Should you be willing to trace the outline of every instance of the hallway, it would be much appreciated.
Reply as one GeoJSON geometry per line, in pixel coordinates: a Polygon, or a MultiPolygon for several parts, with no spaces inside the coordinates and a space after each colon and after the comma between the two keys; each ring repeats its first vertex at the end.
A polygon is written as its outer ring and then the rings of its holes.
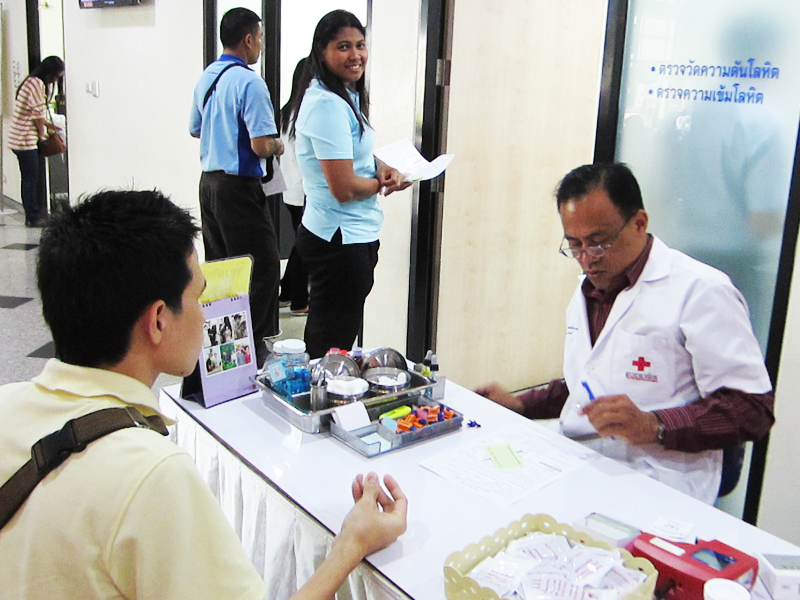
{"type": "MultiPolygon", "coordinates": [[[[25,381],[39,374],[47,360],[54,355],[52,339],[42,317],[39,296],[36,286],[36,257],[41,230],[24,227],[24,214],[20,205],[6,199],[5,207],[18,211],[14,214],[0,215],[0,385],[17,381],[25,381]]],[[[281,339],[293,337],[302,339],[306,318],[302,316],[294,316],[287,307],[280,310],[281,339]]],[[[179,382],[178,378],[161,374],[153,389],[179,382]]],[[[281,261],[284,268],[286,261],[281,261]]]]}
{"type": "Polygon", "coordinates": [[[53,356],[52,340],[41,314],[41,306],[35,279],[36,257],[41,230],[24,227],[24,214],[19,204],[6,201],[5,206],[19,212],[0,215],[0,384],[27,380],[39,373],[48,359],[53,356]]]}

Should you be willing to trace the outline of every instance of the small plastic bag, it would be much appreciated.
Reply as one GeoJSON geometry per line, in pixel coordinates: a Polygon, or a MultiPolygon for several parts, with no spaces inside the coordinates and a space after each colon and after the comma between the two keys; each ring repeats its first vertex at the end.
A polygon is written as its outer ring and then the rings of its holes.
{"type": "Polygon", "coordinates": [[[533,561],[522,558],[512,558],[501,553],[494,557],[488,557],[475,566],[468,576],[474,580],[481,586],[492,589],[501,597],[511,594],[517,590],[523,578],[535,565],[533,561]]]}
{"type": "Polygon", "coordinates": [[[637,570],[628,568],[621,565],[617,565],[610,570],[603,578],[598,587],[604,589],[613,589],[618,591],[622,595],[626,594],[636,589],[644,583],[647,578],[645,574],[637,570]]]}
{"type": "Polygon", "coordinates": [[[551,560],[556,561],[565,562],[570,554],[571,548],[569,542],[564,536],[556,534],[545,534],[537,532],[529,534],[523,537],[510,541],[505,551],[507,555],[516,556],[522,556],[542,561],[546,561],[551,560]]]}
{"type": "Polygon", "coordinates": [[[622,564],[622,558],[618,550],[609,551],[601,548],[582,546],[574,546],[567,562],[567,566],[570,572],[569,577],[572,582],[581,586],[598,587],[603,578],[614,567],[622,564]]]}
{"type": "Polygon", "coordinates": [[[583,590],[583,596],[581,600],[619,600],[621,596],[620,592],[618,590],[610,589],[601,589],[586,587],[583,590]]]}
{"type": "Polygon", "coordinates": [[[571,582],[563,573],[542,571],[530,573],[522,581],[520,595],[526,600],[583,600],[583,588],[571,582]]]}

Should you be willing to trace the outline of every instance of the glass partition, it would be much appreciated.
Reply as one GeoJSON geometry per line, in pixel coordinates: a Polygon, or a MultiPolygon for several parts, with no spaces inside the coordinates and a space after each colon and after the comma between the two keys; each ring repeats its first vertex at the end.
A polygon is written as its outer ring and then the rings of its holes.
{"type": "Polygon", "coordinates": [[[670,245],[726,272],[748,300],[754,327],[763,351],[766,346],[800,112],[800,55],[798,41],[800,14],[793,0],[709,0],[700,3],[690,0],[630,0],[616,158],[630,165],[639,179],[654,233],[670,245]]]}

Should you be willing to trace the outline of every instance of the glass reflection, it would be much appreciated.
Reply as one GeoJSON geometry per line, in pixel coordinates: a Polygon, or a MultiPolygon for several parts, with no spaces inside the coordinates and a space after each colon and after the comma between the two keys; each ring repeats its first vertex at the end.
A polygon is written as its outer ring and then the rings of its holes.
{"type": "Polygon", "coordinates": [[[628,56],[624,70],[617,158],[633,167],[642,187],[653,230],[670,245],[726,272],[747,299],[756,334],[763,350],[766,345],[797,132],[800,80],[795,74],[800,63],[793,34],[800,18],[791,3],[766,0],[755,11],[751,2],[657,2],[653,0],[632,0],[627,40],[628,56]]]}

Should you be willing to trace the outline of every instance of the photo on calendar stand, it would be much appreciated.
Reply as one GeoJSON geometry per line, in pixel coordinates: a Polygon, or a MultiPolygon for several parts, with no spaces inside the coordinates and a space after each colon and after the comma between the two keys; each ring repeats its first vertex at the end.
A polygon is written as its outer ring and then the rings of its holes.
{"type": "Polygon", "coordinates": [[[253,359],[249,330],[248,316],[246,312],[242,311],[208,319],[204,322],[203,352],[202,363],[206,376],[212,376],[251,364],[253,359]]]}

